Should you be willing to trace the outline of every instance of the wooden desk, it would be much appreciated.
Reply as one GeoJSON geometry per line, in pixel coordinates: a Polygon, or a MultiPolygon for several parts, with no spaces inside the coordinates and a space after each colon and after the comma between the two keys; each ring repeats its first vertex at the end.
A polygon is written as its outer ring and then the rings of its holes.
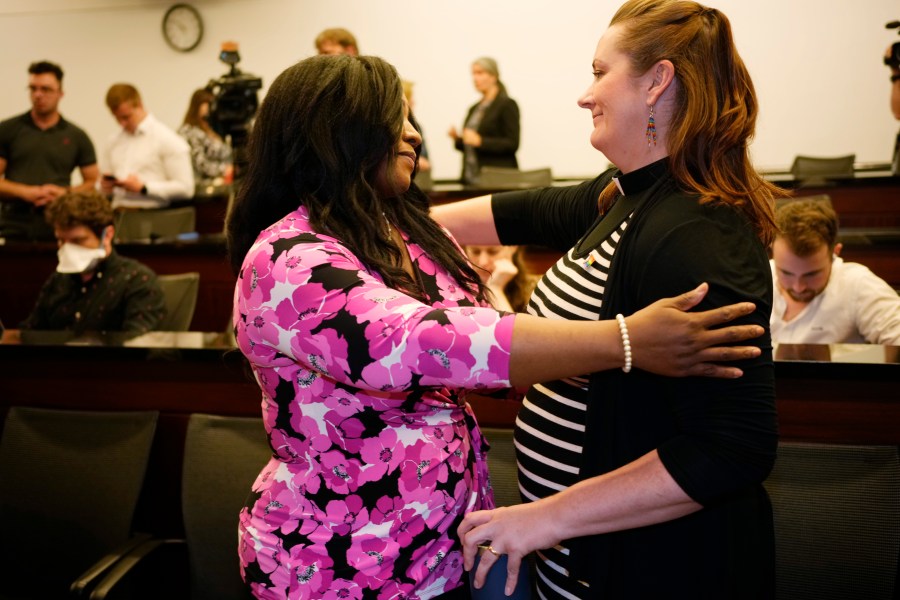
{"type": "Polygon", "coordinates": [[[855,229],[860,228],[887,229],[900,227],[900,177],[877,173],[873,174],[860,173],[857,177],[850,179],[842,179],[834,180],[825,185],[805,186],[793,180],[775,180],[776,183],[792,191],[796,197],[826,194],[830,197],[831,202],[839,217],[841,228],[855,229]]]}
{"type": "MultiPolygon", "coordinates": [[[[828,194],[841,220],[841,226],[847,228],[900,228],[900,178],[885,171],[859,172],[855,178],[831,180],[824,184],[806,186],[783,173],[772,173],[766,177],[783,188],[791,190],[797,197],[828,194]]],[[[229,186],[213,186],[199,191],[193,200],[184,204],[195,206],[197,211],[197,231],[201,234],[221,234],[224,230],[224,222],[233,191],[229,186]]],[[[460,183],[451,181],[438,181],[427,193],[433,204],[440,204],[505,191],[501,189],[482,189],[465,186],[460,183]]],[[[564,186],[579,183],[580,179],[555,180],[554,185],[564,186]]]]}
{"type": "MultiPolygon", "coordinates": [[[[218,333],[177,333],[155,332],[127,341],[118,335],[70,340],[70,335],[53,332],[32,332],[22,345],[0,344],[0,421],[12,405],[91,410],[160,410],[160,419],[137,520],[145,530],[165,536],[181,535],[180,500],[181,463],[188,418],[193,412],[256,417],[261,415],[259,388],[246,371],[243,357],[231,347],[227,338],[218,333]]],[[[804,360],[776,361],[776,387],[781,439],[838,443],[900,445],[900,348],[857,345],[781,346],[775,352],[804,360]]],[[[520,403],[473,396],[469,399],[482,426],[512,427],[520,403]]]]}
{"type": "MultiPolygon", "coordinates": [[[[796,441],[847,444],[877,444],[900,445],[900,347],[838,344],[834,345],[782,345],[776,347],[776,356],[792,356],[798,360],[775,360],[776,397],[781,440],[796,441]]],[[[512,427],[520,405],[517,401],[498,400],[481,396],[471,396],[470,401],[482,426],[512,427]]]]}
{"type": "Polygon", "coordinates": [[[196,210],[196,231],[200,234],[223,234],[226,216],[233,192],[231,186],[220,185],[222,186],[208,186],[199,191],[188,204],[194,206],[196,210]]]}
{"type": "MultiPolygon", "coordinates": [[[[797,197],[828,194],[844,228],[900,228],[900,177],[891,175],[889,171],[870,171],[861,171],[853,178],[831,180],[824,184],[808,186],[783,173],[766,174],[767,178],[783,188],[791,190],[797,197]]],[[[197,208],[197,231],[201,234],[218,234],[224,231],[224,221],[232,192],[229,186],[218,186],[203,190],[189,203],[197,208]]],[[[453,181],[438,181],[427,194],[434,205],[503,191],[468,187],[453,181]]],[[[571,185],[582,181],[578,179],[555,180],[554,185],[571,185]]]]}
{"type": "MultiPolygon", "coordinates": [[[[234,278],[227,260],[224,239],[220,236],[202,236],[198,242],[117,245],[117,251],[123,255],[141,261],[159,274],[181,273],[187,271],[200,271],[200,280],[197,305],[190,329],[194,331],[210,331],[225,330],[231,317],[234,278]]],[[[7,327],[16,327],[30,312],[43,282],[56,267],[56,246],[36,243],[0,245],[0,262],[3,266],[5,278],[0,278],[0,316],[7,327]]],[[[845,242],[842,255],[846,260],[863,263],[895,288],[900,290],[900,233],[880,237],[855,235],[845,242]]],[[[560,257],[559,253],[545,248],[529,247],[525,254],[526,265],[532,273],[543,273],[560,257]]]]}
{"type": "MultiPolygon", "coordinates": [[[[846,261],[863,263],[893,287],[900,290],[900,178],[883,172],[876,171],[857,174],[856,178],[836,180],[812,187],[805,186],[783,174],[773,174],[768,178],[778,185],[789,190],[797,197],[827,194],[839,217],[844,250],[841,255],[846,261]]],[[[433,203],[440,204],[462,200],[503,190],[481,190],[467,187],[457,183],[437,182],[429,195],[433,203]]],[[[526,252],[526,264],[533,273],[543,273],[560,257],[560,253],[545,248],[533,247],[526,252]]],[[[572,185],[579,181],[556,181],[555,185],[572,185]]]]}
{"type": "MultiPolygon", "coordinates": [[[[190,327],[191,331],[225,331],[230,319],[235,279],[228,263],[223,235],[203,236],[194,242],[158,243],[151,244],[125,243],[116,245],[117,253],[142,262],[159,274],[169,274],[197,271],[200,275],[197,306],[190,327]]],[[[30,313],[43,283],[57,266],[56,245],[52,243],[28,243],[0,244],[0,262],[3,266],[4,277],[0,279],[0,317],[6,326],[14,328],[30,313]]]]}
{"type": "MultiPolygon", "coordinates": [[[[227,204],[227,196],[212,196],[198,205],[198,231],[210,230],[195,242],[116,245],[122,255],[142,261],[159,274],[199,271],[201,275],[197,308],[190,329],[194,331],[223,331],[230,320],[234,279],[227,261],[222,225],[227,204]]],[[[900,178],[879,176],[840,181],[833,186],[798,189],[798,195],[828,193],[841,219],[842,232],[849,232],[853,235],[846,240],[842,255],[846,260],[863,263],[894,287],[900,290],[900,178]]],[[[5,277],[0,280],[0,317],[8,327],[16,327],[30,312],[42,284],[56,266],[56,247],[51,243],[10,243],[0,246],[0,259],[5,277]]],[[[429,195],[435,203],[454,201],[490,192],[470,189],[457,184],[438,183],[429,195]]],[[[560,254],[534,247],[525,255],[529,266],[534,273],[542,273],[558,258],[560,254]]],[[[792,181],[778,182],[786,187],[793,185],[792,181]]]]}
{"type": "MultiPolygon", "coordinates": [[[[801,183],[781,174],[768,175],[767,178],[782,187],[793,192],[796,197],[827,194],[839,216],[841,228],[873,228],[880,229],[891,228],[895,229],[900,228],[900,178],[889,173],[890,172],[875,172],[859,173],[857,177],[846,179],[837,179],[817,186],[805,186],[801,183]]],[[[504,190],[483,190],[467,187],[458,183],[438,182],[428,194],[434,204],[441,204],[498,192],[504,190]]],[[[555,181],[553,185],[570,185],[579,183],[579,180],[555,181]]]]}

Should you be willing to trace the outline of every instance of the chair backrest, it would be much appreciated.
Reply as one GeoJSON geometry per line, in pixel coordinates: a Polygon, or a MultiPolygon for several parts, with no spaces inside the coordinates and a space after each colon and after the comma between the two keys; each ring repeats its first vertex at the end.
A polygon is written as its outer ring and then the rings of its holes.
{"type": "Polygon", "coordinates": [[[518,470],[512,428],[482,428],[482,432],[491,446],[488,452],[488,466],[497,506],[509,506],[521,503],[518,481],[518,470]]]}
{"type": "Polygon", "coordinates": [[[513,168],[494,167],[486,166],[480,169],[476,187],[487,189],[525,189],[552,186],[552,171],[549,167],[524,171],[513,168]]]}
{"type": "Polygon", "coordinates": [[[127,412],[100,412],[11,407],[7,415],[0,444],[0,560],[4,574],[1,594],[18,592],[30,597],[63,598],[75,578],[102,556],[131,537],[133,516],[143,482],[158,417],[155,411],[127,412]]]}
{"type": "Polygon", "coordinates": [[[166,315],[155,328],[160,331],[188,331],[194,314],[198,296],[200,275],[197,271],[177,274],[158,275],[157,279],[165,297],[166,315]]]}
{"type": "Polygon", "coordinates": [[[897,446],[860,446],[793,443],[781,442],[775,467],[765,484],[772,500],[775,520],[777,571],[777,597],[781,600],[832,600],[859,598],[888,600],[898,597],[898,562],[900,558],[900,459],[897,446]]]}
{"type": "Polygon", "coordinates": [[[142,209],[124,210],[117,215],[115,226],[116,230],[115,240],[119,242],[150,241],[160,238],[173,238],[181,234],[196,232],[196,209],[192,205],[174,208],[156,209],[142,209]]]}
{"type": "Polygon", "coordinates": [[[416,185],[423,191],[427,192],[434,190],[434,182],[430,171],[420,171],[416,174],[415,181],[416,185]]]}
{"type": "Polygon", "coordinates": [[[855,154],[835,157],[817,157],[798,155],[795,158],[791,167],[791,172],[794,178],[808,185],[824,183],[828,179],[854,178],[855,154]]]}
{"type": "Polygon", "coordinates": [[[817,203],[821,203],[833,209],[833,206],[830,195],[826,194],[815,194],[817,195],[798,196],[794,196],[783,198],[775,198],[775,206],[776,211],[786,204],[797,201],[809,201],[817,203]]]}
{"type": "Polygon", "coordinates": [[[246,587],[241,581],[239,569],[237,535],[239,514],[257,476],[272,455],[261,418],[218,416],[194,413],[190,417],[185,445],[182,492],[182,508],[190,563],[192,598],[224,600],[247,597],[246,587]]]}

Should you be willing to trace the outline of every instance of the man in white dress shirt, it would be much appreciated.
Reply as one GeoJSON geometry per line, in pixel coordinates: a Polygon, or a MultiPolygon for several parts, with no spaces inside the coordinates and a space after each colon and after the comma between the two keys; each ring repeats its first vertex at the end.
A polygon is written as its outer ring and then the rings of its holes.
{"type": "Polygon", "coordinates": [[[802,344],[864,343],[887,345],[900,345],[900,296],[891,286],[862,264],[845,262],[839,256],[843,244],[837,243],[838,218],[830,203],[810,200],[797,200],[782,205],[776,212],[776,222],[780,230],[773,244],[771,264],[775,287],[771,324],[772,340],[777,343],[802,344]]]}
{"type": "Polygon", "coordinates": [[[110,139],[106,149],[100,188],[113,199],[113,207],[157,208],[167,206],[172,200],[190,198],[194,195],[194,179],[189,146],[184,139],[145,110],[138,90],[130,84],[119,83],[111,86],[106,96],[106,103],[116,120],[123,128],[110,139]]]}

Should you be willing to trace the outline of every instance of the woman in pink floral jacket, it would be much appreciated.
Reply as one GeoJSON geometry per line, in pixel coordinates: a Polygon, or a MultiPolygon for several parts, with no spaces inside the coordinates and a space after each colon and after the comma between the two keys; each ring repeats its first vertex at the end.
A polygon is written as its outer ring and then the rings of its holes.
{"type": "MultiPolygon", "coordinates": [[[[258,598],[465,598],[462,555],[455,531],[465,513],[494,506],[485,459],[487,447],[464,395],[465,389],[495,389],[624,365],[623,341],[616,322],[559,322],[495,311],[487,304],[479,278],[451,236],[428,217],[428,200],[412,183],[421,141],[405,103],[398,74],[390,65],[374,57],[314,56],[286,70],[271,86],[255,122],[249,146],[249,165],[227,225],[230,257],[238,278],[233,302],[237,344],[248,359],[262,392],[262,412],[273,455],[255,482],[240,519],[240,558],[243,577],[258,598]]],[[[677,299],[663,300],[627,318],[635,365],[665,374],[739,376],[739,371],[709,362],[749,357],[751,347],[711,347],[761,334],[753,326],[709,329],[752,309],[746,304],[704,313],[686,313],[705,293],[703,286],[677,299]]]]}

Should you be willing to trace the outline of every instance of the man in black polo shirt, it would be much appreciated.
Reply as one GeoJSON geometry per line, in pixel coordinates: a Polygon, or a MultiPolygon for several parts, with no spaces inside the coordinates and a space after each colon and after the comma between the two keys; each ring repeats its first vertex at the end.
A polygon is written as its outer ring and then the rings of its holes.
{"type": "Polygon", "coordinates": [[[53,232],[43,217],[44,208],[69,190],[82,191],[95,188],[99,173],[94,146],[85,132],[62,117],[58,110],[58,104],[63,95],[62,85],[63,73],[59,66],[45,61],[31,63],[29,70],[29,90],[32,107],[30,111],[0,122],[0,238],[53,240],[53,232]],[[71,174],[75,167],[79,168],[83,182],[79,186],[71,187],[71,174]]]}

